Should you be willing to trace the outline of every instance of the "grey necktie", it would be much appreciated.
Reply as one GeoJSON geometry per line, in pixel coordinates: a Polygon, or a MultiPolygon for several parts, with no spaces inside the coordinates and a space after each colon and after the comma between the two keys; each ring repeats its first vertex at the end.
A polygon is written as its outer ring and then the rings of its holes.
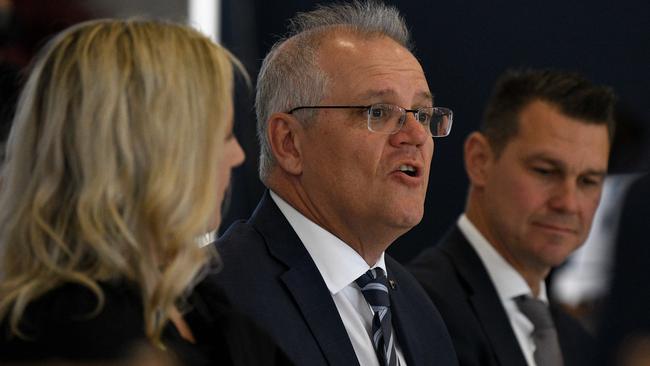
{"type": "Polygon", "coordinates": [[[534,357],[537,366],[562,366],[563,362],[562,355],[555,326],[548,306],[542,301],[525,295],[516,297],[515,301],[519,309],[534,325],[534,329],[532,333],[532,337],[536,346],[534,357]]]}
{"type": "Polygon", "coordinates": [[[365,299],[371,307],[374,313],[372,324],[372,332],[371,339],[379,360],[381,366],[394,366],[399,365],[397,355],[395,349],[395,338],[392,328],[389,295],[386,276],[381,268],[375,268],[368,271],[357,279],[356,282],[359,286],[365,299]]]}

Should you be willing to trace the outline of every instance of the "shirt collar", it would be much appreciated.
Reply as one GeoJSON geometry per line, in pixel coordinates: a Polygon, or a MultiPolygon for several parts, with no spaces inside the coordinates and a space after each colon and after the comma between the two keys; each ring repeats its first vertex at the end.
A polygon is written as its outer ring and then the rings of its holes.
{"type": "MultiPolygon", "coordinates": [[[[527,295],[532,297],[532,291],[520,273],[511,266],[494,248],[468,218],[465,214],[462,214],[457,222],[459,228],[478,255],[485,267],[502,301],[507,300],[511,300],[515,297],[523,295],[527,295]]],[[[548,303],[545,283],[541,281],[538,299],[548,303]]]]}
{"type": "Polygon", "coordinates": [[[353,282],[371,268],[381,268],[387,274],[383,252],[376,264],[370,267],[360,255],[351,247],[334,235],[307,218],[271,190],[269,194],[302,242],[322,276],[331,294],[335,294],[353,282]]]}

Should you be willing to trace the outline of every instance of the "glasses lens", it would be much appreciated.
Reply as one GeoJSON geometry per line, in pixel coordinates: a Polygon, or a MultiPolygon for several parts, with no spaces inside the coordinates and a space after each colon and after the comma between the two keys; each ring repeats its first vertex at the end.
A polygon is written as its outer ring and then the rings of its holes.
{"type": "Polygon", "coordinates": [[[447,108],[437,107],[432,109],[432,116],[430,126],[431,133],[433,137],[444,137],[449,135],[452,126],[453,118],[453,112],[447,108]]]}
{"type": "Polygon", "coordinates": [[[391,134],[396,132],[400,129],[404,119],[404,110],[397,106],[389,104],[373,104],[368,110],[368,127],[370,131],[381,133],[391,134]]]}

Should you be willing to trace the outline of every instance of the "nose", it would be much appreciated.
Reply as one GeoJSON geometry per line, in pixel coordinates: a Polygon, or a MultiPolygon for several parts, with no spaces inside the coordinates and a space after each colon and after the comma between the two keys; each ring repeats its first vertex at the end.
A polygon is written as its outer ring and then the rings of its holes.
{"type": "Polygon", "coordinates": [[[577,183],[569,179],[566,179],[561,182],[558,185],[554,190],[553,194],[550,201],[551,208],[559,212],[568,213],[574,213],[578,212],[579,206],[579,193],[577,183]]]}
{"type": "Polygon", "coordinates": [[[433,140],[427,126],[422,125],[415,117],[415,113],[406,113],[404,124],[401,129],[396,133],[391,136],[391,140],[395,145],[408,144],[418,146],[425,144],[429,140],[433,140]]]}

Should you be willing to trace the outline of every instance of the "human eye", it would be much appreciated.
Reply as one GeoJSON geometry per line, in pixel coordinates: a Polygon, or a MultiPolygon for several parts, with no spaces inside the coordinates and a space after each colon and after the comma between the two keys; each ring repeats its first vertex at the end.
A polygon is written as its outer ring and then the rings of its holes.
{"type": "Polygon", "coordinates": [[[429,124],[432,119],[432,113],[430,110],[426,109],[419,109],[418,112],[418,121],[422,124],[429,124]]]}
{"type": "Polygon", "coordinates": [[[385,104],[375,104],[370,107],[369,111],[370,117],[374,120],[383,120],[389,117],[390,115],[391,109],[389,105],[385,104]]]}
{"type": "Polygon", "coordinates": [[[557,170],[554,168],[542,165],[533,165],[530,169],[537,175],[543,177],[550,177],[557,173],[557,170]]]}
{"type": "Polygon", "coordinates": [[[585,187],[599,187],[602,185],[603,181],[603,177],[599,176],[586,175],[580,177],[579,180],[580,185],[584,186],[585,187]]]}

